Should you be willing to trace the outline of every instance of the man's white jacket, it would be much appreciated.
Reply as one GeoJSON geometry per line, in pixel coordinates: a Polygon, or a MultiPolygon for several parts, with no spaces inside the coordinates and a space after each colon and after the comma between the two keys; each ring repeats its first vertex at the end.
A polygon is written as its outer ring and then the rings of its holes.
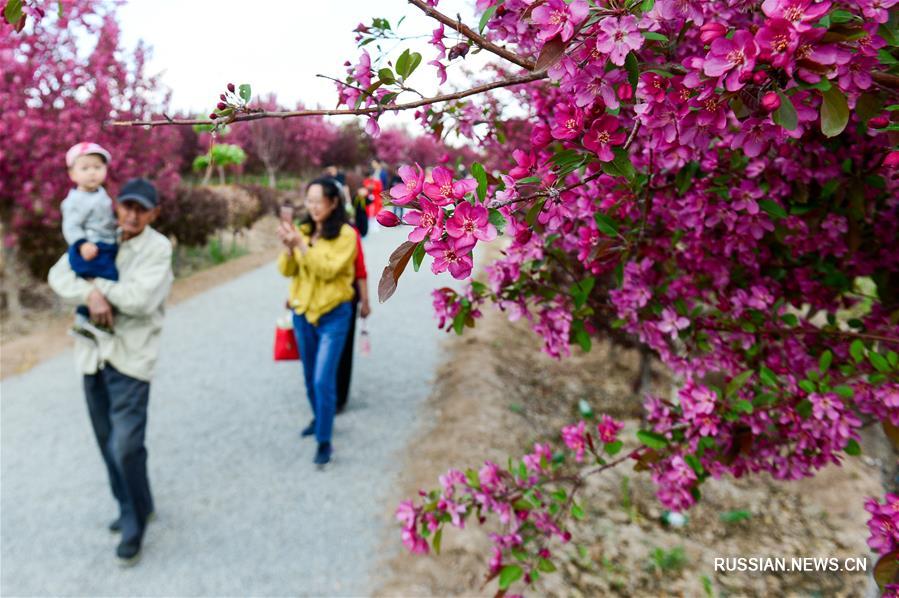
{"type": "Polygon", "coordinates": [[[63,255],[50,271],[48,281],[52,289],[68,304],[83,305],[94,288],[98,289],[115,309],[114,336],[96,342],[80,337],[76,339],[75,348],[76,369],[83,374],[94,374],[107,363],[124,374],[143,381],[150,381],[159,352],[159,343],[164,315],[164,303],[173,283],[171,242],[164,236],[147,225],[142,233],[120,244],[116,260],[119,277],[118,282],[97,278],[90,282],[76,276],[70,266],[68,255],[63,255]]]}

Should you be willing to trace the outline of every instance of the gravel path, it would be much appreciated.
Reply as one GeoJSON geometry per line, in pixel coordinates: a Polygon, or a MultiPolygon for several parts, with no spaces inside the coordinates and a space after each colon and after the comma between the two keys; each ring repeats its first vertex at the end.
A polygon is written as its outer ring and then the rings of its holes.
{"type": "MultiPolygon", "coordinates": [[[[78,376],[74,372],[70,351],[3,383],[0,403],[2,480],[0,495],[0,592],[4,596],[45,595],[115,596],[362,595],[369,591],[369,580],[385,535],[393,525],[383,502],[398,467],[397,454],[415,431],[417,406],[426,398],[438,356],[439,333],[431,316],[429,292],[438,281],[430,274],[407,271],[395,296],[386,305],[375,305],[370,324],[373,353],[368,359],[357,355],[349,410],[335,421],[335,459],[324,473],[313,467],[314,440],[298,438],[298,431],[310,418],[298,362],[274,363],[271,359],[273,328],[288,285],[272,265],[249,273],[174,307],[167,316],[161,357],[151,394],[148,434],[149,465],[158,518],[148,526],[142,559],[134,569],[120,569],[113,557],[117,539],[105,530],[116,510],[90,426],[78,376]]],[[[391,250],[403,240],[399,230],[376,230],[365,241],[371,292],[376,296],[377,280],[391,250]]]]}

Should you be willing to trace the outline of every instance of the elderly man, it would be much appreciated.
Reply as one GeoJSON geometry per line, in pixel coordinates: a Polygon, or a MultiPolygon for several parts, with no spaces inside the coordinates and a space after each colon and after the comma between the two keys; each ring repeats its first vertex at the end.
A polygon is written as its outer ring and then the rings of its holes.
{"type": "Polygon", "coordinates": [[[113,328],[114,334],[95,338],[76,337],[75,355],[76,367],[81,374],[92,426],[107,468],[112,492],[120,507],[119,517],[109,525],[110,531],[122,533],[116,554],[122,565],[134,564],[139,559],[145,526],[154,509],[147,473],[147,451],[144,444],[150,383],[158,353],[165,300],[172,286],[171,245],[167,238],[149,226],[159,213],[156,188],[146,179],[133,179],[123,186],[116,202],[119,246],[116,262],[120,277],[117,282],[101,279],[86,280],[77,277],[70,266],[68,256],[63,256],[48,273],[50,287],[67,303],[87,305],[92,322],[113,328]]]}

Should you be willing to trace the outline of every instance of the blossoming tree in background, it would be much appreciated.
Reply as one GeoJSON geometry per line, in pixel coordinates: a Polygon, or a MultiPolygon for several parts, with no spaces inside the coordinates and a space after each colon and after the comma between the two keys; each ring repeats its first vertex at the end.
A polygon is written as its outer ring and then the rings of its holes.
{"type": "MultiPolygon", "coordinates": [[[[496,530],[487,580],[497,579],[500,593],[554,570],[553,550],[571,538],[565,524],[584,515],[576,497],[585,477],[627,463],[650,473],[665,507],[685,510],[701,498],[701,486],[712,478],[766,473],[785,481],[814,475],[821,468],[860,453],[860,429],[875,424],[899,443],[899,152],[898,1],[705,0],[477,0],[480,22],[474,29],[436,9],[436,0],[409,2],[435,20],[433,60],[407,49],[398,55],[371,56],[370,41],[399,36],[383,18],[355,29],[363,53],[337,88],[343,108],[271,113],[235,99],[211,115],[213,123],[332,114],[362,115],[374,136],[386,112],[413,109],[422,126],[443,137],[453,131],[478,143],[490,158],[470,165],[467,176],[443,166],[416,164],[400,170],[403,182],[389,191],[394,204],[405,206],[409,237],[391,256],[378,292],[388,299],[410,260],[416,270],[430,254],[432,271],[465,280],[472,274],[474,248],[501,235],[506,239],[503,256],[486,267],[487,282],[471,282],[463,292],[442,288],[433,297],[441,327],[458,331],[474,325],[486,301],[530,322],[550,355],[565,357],[573,343],[589,351],[593,337],[637,343],[656,353],[681,382],[675,397],[645,397],[646,425],[637,434],[638,448],[624,451],[620,424],[607,416],[563,428],[561,450],[541,443],[521,459],[442,475],[439,488],[399,506],[403,541],[414,553],[439,549],[444,528],[492,520],[496,530]],[[443,85],[447,69],[473,51],[493,53],[497,61],[473,76],[470,87],[427,97],[412,88],[424,61],[443,85]]],[[[899,589],[899,498],[889,494],[868,501],[870,546],[882,555],[874,575],[889,593],[899,589]]]]}

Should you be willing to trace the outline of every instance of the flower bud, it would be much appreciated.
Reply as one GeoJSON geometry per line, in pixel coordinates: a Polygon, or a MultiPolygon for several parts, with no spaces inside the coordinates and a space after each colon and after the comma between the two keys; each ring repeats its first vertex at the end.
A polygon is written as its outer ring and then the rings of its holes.
{"type": "Polygon", "coordinates": [[[227,104],[223,102],[219,102],[217,105],[217,109],[219,110],[223,110],[227,108],[227,104]]]}
{"type": "Polygon", "coordinates": [[[448,60],[452,61],[454,59],[459,57],[464,58],[467,54],[470,48],[469,44],[466,42],[461,42],[451,48],[448,54],[448,60]]]}
{"type": "Polygon", "coordinates": [[[388,227],[394,227],[401,223],[400,222],[399,218],[392,212],[388,210],[383,210],[377,214],[376,218],[378,222],[381,226],[388,227]]]}
{"type": "Polygon", "coordinates": [[[629,83],[623,83],[618,86],[617,91],[617,95],[620,100],[627,101],[633,98],[633,89],[629,83]]]}
{"type": "Polygon", "coordinates": [[[220,100],[222,101],[226,101],[227,98],[226,98],[225,94],[220,94],[220,100]]]}
{"type": "Polygon", "coordinates": [[[879,115],[870,119],[868,122],[869,127],[874,129],[878,129],[885,128],[889,123],[889,118],[884,115],[879,115]]]}
{"type": "Polygon", "coordinates": [[[893,151],[886,156],[883,163],[884,167],[893,169],[899,167],[899,151],[893,151]]]}
{"type": "Polygon", "coordinates": [[[214,120],[219,117],[218,116],[218,115],[214,113],[210,113],[209,116],[209,118],[214,120]]]}
{"type": "Polygon", "coordinates": [[[766,71],[756,71],[753,76],[753,81],[755,84],[760,85],[767,81],[769,77],[766,71]]]}
{"type": "Polygon", "coordinates": [[[235,89],[235,85],[232,83],[228,83],[227,86],[227,90],[232,93],[234,93],[236,88],[235,89]]]}
{"type": "Polygon", "coordinates": [[[768,92],[762,97],[761,102],[762,107],[768,112],[772,112],[778,109],[781,104],[781,100],[778,94],[774,92],[768,92]]]}
{"type": "Polygon", "coordinates": [[[711,23],[706,23],[700,27],[700,40],[705,44],[709,44],[714,40],[725,35],[727,32],[727,28],[722,24],[713,22],[711,23]]]}

